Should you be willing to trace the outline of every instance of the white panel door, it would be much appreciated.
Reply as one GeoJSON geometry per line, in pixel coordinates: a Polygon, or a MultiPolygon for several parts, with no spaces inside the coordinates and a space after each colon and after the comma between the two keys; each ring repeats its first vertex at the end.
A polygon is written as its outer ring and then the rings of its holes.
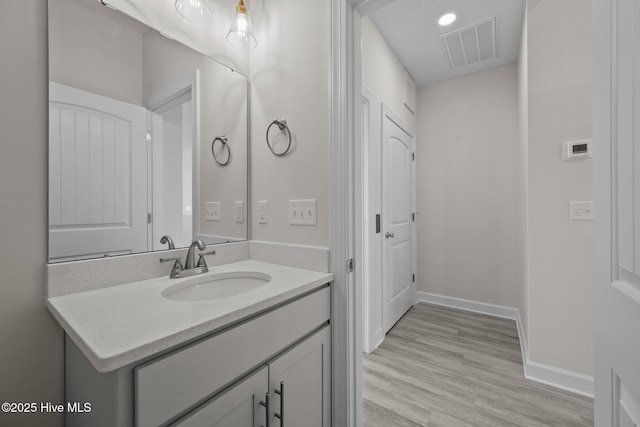
{"type": "Polygon", "coordinates": [[[397,322],[416,301],[416,285],[414,279],[414,228],[413,215],[414,209],[413,138],[399,126],[399,124],[386,111],[383,115],[382,203],[383,287],[383,326],[385,333],[397,322]]]}
{"type": "Polygon", "coordinates": [[[55,83],[50,83],[49,129],[49,257],[51,262],[80,258],[147,251],[147,170],[146,109],[144,108],[55,83]]]}
{"type": "Polygon", "coordinates": [[[640,0],[594,0],[596,63],[595,121],[596,207],[595,348],[595,424],[599,427],[631,427],[640,425],[640,0]]]}

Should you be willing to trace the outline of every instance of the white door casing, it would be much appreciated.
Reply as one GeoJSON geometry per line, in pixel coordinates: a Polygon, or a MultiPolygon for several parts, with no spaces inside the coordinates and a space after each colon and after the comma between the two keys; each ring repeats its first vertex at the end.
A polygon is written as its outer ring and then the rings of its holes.
{"type": "Polygon", "coordinates": [[[49,257],[52,262],[94,256],[124,254],[147,251],[147,170],[146,109],[138,106],[51,82],[50,87],[49,166],[49,257]]]}
{"type": "Polygon", "coordinates": [[[381,326],[376,328],[375,307],[374,262],[373,262],[375,227],[371,193],[371,183],[373,160],[373,119],[375,98],[373,94],[362,84],[361,105],[361,140],[357,148],[356,158],[360,161],[356,166],[357,198],[356,214],[361,220],[357,230],[356,265],[361,266],[357,273],[363,297],[363,317],[362,322],[363,350],[370,354],[376,347],[376,334],[383,335],[381,326]]]}
{"type": "Polygon", "coordinates": [[[385,333],[397,322],[416,301],[416,288],[414,272],[414,243],[415,239],[414,226],[414,163],[413,159],[414,147],[414,139],[400,122],[388,109],[383,107],[382,128],[383,141],[382,158],[382,221],[383,313],[383,329],[385,333]]]}
{"type": "Polygon", "coordinates": [[[594,0],[595,82],[594,113],[595,157],[595,230],[596,234],[595,299],[595,426],[600,427],[627,427],[640,425],[640,178],[640,42],[640,3],[636,0],[594,0]]]}

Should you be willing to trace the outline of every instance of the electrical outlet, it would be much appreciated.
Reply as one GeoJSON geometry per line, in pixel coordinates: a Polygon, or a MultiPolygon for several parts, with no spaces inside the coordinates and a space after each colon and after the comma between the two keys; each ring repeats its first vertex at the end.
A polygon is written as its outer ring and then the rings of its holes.
{"type": "Polygon", "coordinates": [[[205,221],[221,221],[221,202],[205,202],[205,221]]]}
{"type": "Polygon", "coordinates": [[[243,223],[244,221],[244,202],[242,201],[236,201],[235,204],[235,222],[239,223],[243,223]]]}
{"type": "Polygon", "coordinates": [[[593,210],[593,201],[570,201],[570,220],[575,221],[594,221],[593,210]]]}
{"type": "Polygon", "coordinates": [[[268,201],[259,201],[258,204],[258,223],[263,224],[267,224],[268,222],[268,201]]]}
{"type": "Polygon", "coordinates": [[[303,200],[289,200],[289,224],[294,225],[298,225],[313,226],[317,225],[316,215],[317,213],[317,199],[307,199],[303,200]]]}

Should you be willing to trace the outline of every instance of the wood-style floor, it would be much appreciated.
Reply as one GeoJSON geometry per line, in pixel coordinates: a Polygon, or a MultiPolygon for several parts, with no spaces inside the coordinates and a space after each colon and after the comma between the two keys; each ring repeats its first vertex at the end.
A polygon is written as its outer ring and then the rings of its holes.
{"type": "Polygon", "coordinates": [[[514,321],[419,302],[388,333],[382,345],[372,353],[364,356],[364,405],[365,427],[421,426],[438,427],[479,426],[495,427],[502,426],[593,426],[593,400],[525,379],[517,329],[514,321]]]}

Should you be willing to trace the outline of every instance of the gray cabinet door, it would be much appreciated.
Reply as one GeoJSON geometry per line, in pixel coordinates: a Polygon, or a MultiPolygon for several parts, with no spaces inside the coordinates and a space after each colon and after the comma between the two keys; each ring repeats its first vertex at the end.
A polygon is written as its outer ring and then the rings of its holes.
{"type": "Polygon", "coordinates": [[[178,427],[260,427],[265,425],[266,409],[259,403],[265,399],[268,382],[268,370],[266,366],[238,383],[228,390],[216,396],[196,409],[171,426],[178,427]]]}
{"type": "Polygon", "coordinates": [[[297,427],[327,427],[331,426],[330,387],[330,325],[322,329],[269,364],[269,391],[271,395],[270,426],[297,427]],[[281,415],[279,420],[275,414],[281,415]],[[281,395],[277,393],[282,390],[281,395]]]}

